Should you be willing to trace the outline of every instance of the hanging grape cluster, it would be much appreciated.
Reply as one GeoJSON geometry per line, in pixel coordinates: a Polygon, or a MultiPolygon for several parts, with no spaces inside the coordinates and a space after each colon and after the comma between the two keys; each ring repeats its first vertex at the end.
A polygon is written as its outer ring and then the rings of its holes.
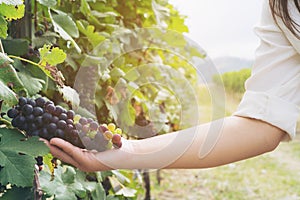
{"type": "Polygon", "coordinates": [[[109,149],[113,146],[119,149],[122,145],[121,137],[122,131],[120,128],[116,128],[115,124],[111,123],[107,125],[105,124],[100,125],[95,121],[89,118],[81,117],[80,115],[76,115],[73,110],[67,110],[60,106],[55,104],[51,101],[46,101],[44,98],[40,97],[34,100],[29,98],[20,97],[17,105],[10,109],[7,113],[8,117],[12,118],[11,125],[25,132],[27,136],[38,136],[45,139],[50,140],[55,137],[63,139],[78,147],[90,150],[96,150],[100,152],[109,149]]]}

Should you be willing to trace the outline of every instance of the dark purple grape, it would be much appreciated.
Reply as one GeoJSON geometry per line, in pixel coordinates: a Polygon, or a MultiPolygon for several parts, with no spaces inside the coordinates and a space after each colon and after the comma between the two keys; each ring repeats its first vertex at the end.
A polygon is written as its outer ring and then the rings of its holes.
{"type": "Polygon", "coordinates": [[[26,117],[26,121],[29,123],[33,122],[35,118],[36,117],[32,114],[31,114],[27,116],[26,117]]]}
{"type": "Polygon", "coordinates": [[[19,127],[19,129],[27,131],[25,130],[29,130],[27,129],[29,128],[27,123],[22,123],[19,127]]]}
{"type": "Polygon", "coordinates": [[[56,137],[64,139],[64,131],[60,129],[57,129],[55,133],[55,135],[56,137]]]}
{"type": "Polygon", "coordinates": [[[43,122],[48,123],[51,121],[52,117],[53,116],[49,113],[45,113],[42,115],[43,121],[43,122]]]}
{"type": "Polygon", "coordinates": [[[69,110],[68,112],[67,110],[67,115],[68,119],[72,119],[72,121],[75,115],[75,112],[73,110],[69,110]]]}
{"type": "Polygon", "coordinates": [[[67,119],[66,122],[68,124],[73,124],[74,123],[72,119],[67,119]]]}
{"type": "Polygon", "coordinates": [[[33,109],[33,107],[29,104],[27,104],[23,106],[22,109],[22,113],[25,115],[30,115],[32,113],[33,109]]]}
{"type": "Polygon", "coordinates": [[[36,107],[36,102],[32,99],[27,99],[27,104],[29,104],[34,107],[35,105],[36,107]]]}
{"type": "Polygon", "coordinates": [[[67,132],[71,132],[74,128],[75,127],[71,124],[67,124],[66,128],[67,132]]]}
{"type": "Polygon", "coordinates": [[[38,128],[37,127],[35,123],[29,123],[28,126],[28,130],[33,131],[34,131],[38,128]]]}
{"type": "Polygon", "coordinates": [[[27,99],[24,97],[20,97],[19,100],[18,104],[22,107],[23,106],[27,103],[27,99]]]}
{"type": "Polygon", "coordinates": [[[48,132],[52,134],[54,134],[57,129],[57,125],[54,123],[50,123],[47,127],[48,132]]]}
{"type": "Polygon", "coordinates": [[[59,117],[63,112],[63,108],[60,106],[56,106],[55,112],[53,114],[59,117]]]}
{"type": "Polygon", "coordinates": [[[23,116],[17,116],[16,118],[18,126],[18,127],[24,123],[26,122],[26,118],[23,116]]]}
{"type": "Polygon", "coordinates": [[[13,118],[11,122],[12,126],[14,127],[18,127],[18,125],[17,118],[13,118]]]}
{"type": "Polygon", "coordinates": [[[43,114],[44,112],[44,110],[40,107],[34,107],[33,110],[33,112],[32,112],[34,116],[39,116],[43,114]]]}
{"type": "Polygon", "coordinates": [[[94,121],[90,123],[90,128],[92,131],[96,131],[98,128],[98,123],[94,121]]]}
{"type": "Polygon", "coordinates": [[[49,113],[53,114],[55,112],[56,108],[53,104],[48,104],[45,108],[45,110],[49,113]]]}
{"type": "Polygon", "coordinates": [[[31,135],[32,136],[38,136],[40,131],[41,130],[36,130],[32,132],[31,135]]]}
{"type": "Polygon", "coordinates": [[[48,140],[52,139],[51,138],[50,134],[48,132],[47,128],[42,128],[39,134],[39,136],[48,140]]]}
{"type": "Polygon", "coordinates": [[[44,105],[45,107],[50,104],[53,104],[54,106],[54,102],[52,101],[47,101],[44,105]]]}
{"type": "Polygon", "coordinates": [[[87,120],[88,124],[89,123],[93,122],[93,119],[89,118],[87,120]]]}
{"type": "Polygon", "coordinates": [[[59,120],[57,123],[58,128],[63,129],[65,129],[67,125],[67,123],[63,120],[59,120]]]}
{"type": "Polygon", "coordinates": [[[7,113],[8,117],[13,118],[15,118],[19,113],[19,111],[17,109],[13,108],[9,110],[8,111],[7,113]]]}
{"type": "Polygon", "coordinates": [[[86,125],[88,123],[86,118],[85,117],[81,117],[79,120],[79,123],[83,125],[86,125]]]}
{"type": "Polygon", "coordinates": [[[57,116],[52,116],[51,122],[56,123],[60,120],[59,119],[57,116]]]}
{"type": "Polygon", "coordinates": [[[46,102],[46,100],[44,98],[40,97],[35,100],[36,101],[36,105],[40,107],[44,107],[44,106],[46,102]]]}
{"type": "Polygon", "coordinates": [[[41,127],[43,124],[43,117],[41,116],[39,116],[35,118],[34,121],[38,127],[41,127]]]}
{"type": "Polygon", "coordinates": [[[67,114],[63,113],[59,115],[59,119],[62,120],[67,120],[68,119],[67,114]]]}

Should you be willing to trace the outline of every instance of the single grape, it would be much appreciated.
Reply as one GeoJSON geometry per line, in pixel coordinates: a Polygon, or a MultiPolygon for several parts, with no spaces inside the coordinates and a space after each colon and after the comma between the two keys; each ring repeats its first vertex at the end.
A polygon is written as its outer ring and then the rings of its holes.
{"type": "Polygon", "coordinates": [[[106,140],[108,140],[112,139],[113,135],[111,131],[107,131],[105,132],[104,132],[103,136],[104,136],[106,140]]]}
{"type": "Polygon", "coordinates": [[[57,123],[58,128],[63,129],[65,129],[67,125],[67,123],[63,120],[59,120],[57,123]]]}
{"type": "Polygon", "coordinates": [[[52,116],[51,122],[56,123],[60,120],[59,119],[57,116],[52,116]]]}
{"type": "Polygon", "coordinates": [[[116,133],[121,135],[122,133],[122,129],[118,128],[115,130],[115,134],[116,133]]]}
{"type": "Polygon", "coordinates": [[[33,112],[32,112],[34,116],[39,116],[43,114],[44,112],[44,110],[40,107],[34,107],[33,110],[33,112]]]}
{"type": "Polygon", "coordinates": [[[13,118],[11,122],[12,126],[14,127],[18,127],[18,125],[17,118],[13,118]]]}
{"type": "Polygon", "coordinates": [[[93,119],[89,118],[87,119],[87,123],[89,123],[93,122],[93,119]]]}
{"type": "Polygon", "coordinates": [[[67,124],[66,128],[67,132],[71,132],[74,128],[75,127],[71,124],[67,124]]]}
{"type": "Polygon", "coordinates": [[[51,121],[52,117],[53,116],[49,113],[45,113],[42,115],[43,121],[43,122],[47,123],[51,121]]]}
{"type": "Polygon", "coordinates": [[[121,139],[121,136],[119,134],[115,134],[112,136],[112,140],[113,144],[117,144],[120,143],[121,139]]]}
{"type": "Polygon", "coordinates": [[[92,131],[96,131],[98,128],[98,123],[94,121],[90,123],[90,128],[92,131]]]}
{"type": "Polygon", "coordinates": [[[8,117],[13,118],[15,118],[19,113],[19,111],[17,109],[13,108],[9,110],[8,111],[7,113],[8,117]]]}
{"type": "Polygon", "coordinates": [[[83,132],[88,133],[90,130],[90,128],[88,124],[87,124],[83,126],[82,129],[83,132]]]}
{"type": "Polygon", "coordinates": [[[107,126],[108,129],[113,132],[115,130],[116,126],[114,123],[109,123],[107,126]]]}
{"type": "Polygon", "coordinates": [[[75,115],[75,112],[73,110],[69,110],[68,112],[67,110],[67,115],[68,119],[72,119],[72,121],[75,115]]]}
{"type": "Polygon", "coordinates": [[[120,141],[119,143],[115,143],[112,145],[116,148],[121,148],[122,146],[122,142],[120,141]]]}
{"type": "Polygon", "coordinates": [[[50,123],[47,127],[48,132],[52,134],[54,134],[57,129],[57,125],[54,123],[50,123]]]}
{"type": "Polygon", "coordinates": [[[59,119],[62,120],[67,120],[68,119],[67,114],[63,113],[59,115],[59,119]]]}
{"type": "Polygon", "coordinates": [[[104,125],[100,125],[98,128],[98,130],[102,133],[106,133],[104,132],[108,131],[107,124],[106,126],[104,125]]]}
{"type": "Polygon", "coordinates": [[[34,121],[35,117],[33,114],[29,114],[31,115],[26,116],[26,122],[30,123],[34,121]]]}
{"type": "Polygon", "coordinates": [[[22,109],[22,113],[25,115],[30,115],[32,113],[33,109],[32,105],[28,104],[25,104],[22,109]]]}
{"type": "Polygon", "coordinates": [[[36,102],[32,99],[27,99],[27,104],[29,104],[34,107],[35,105],[36,107],[36,102]]]}
{"type": "Polygon", "coordinates": [[[60,129],[57,129],[55,133],[55,135],[56,137],[64,139],[64,135],[65,137],[64,132],[64,131],[60,129]]]}
{"type": "Polygon", "coordinates": [[[44,106],[46,102],[46,100],[44,98],[40,97],[35,100],[36,101],[36,105],[40,107],[44,107],[44,106]]]}
{"type": "Polygon", "coordinates": [[[72,119],[67,119],[66,122],[68,124],[74,124],[74,123],[72,119]]]}
{"type": "Polygon", "coordinates": [[[54,105],[55,104],[48,104],[45,108],[45,110],[49,113],[53,114],[55,112],[56,108],[54,105]]]}
{"type": "Polygon", "coordinates": [[[63,112],[63,108],[60,106],[56,106],[55,112],[53,114],[59,117],[63,112]]]}
{"type": "Polygon", "coordinates": [[[53,104],[54,106],[54,102],[52,101],[47,101],[44,105],[45,107],[50,104],[53,104]]]}
{"type": "Polygon", "coordinates": [[[24,97],[20,97],[19,99],[19,103],[17,103],[21,106],[23,106],[27,103],[27,99],[24,97]]]}
{"type": "Polygon", "coordinates": [[[79,131],[83,130],[82,129],[82,125],[80,123],[76,123],[78,124],[75,124],[76,129],[79,131]]]}
{"type": "Polygon", "coordinates": [[[50,134],[48,132],[47,128],[42,128],[39,134],[39,136],[48,140],[52,139],[51,138],[50,134]]]}
{"type": "Polygon", "coordinates": [[[26,118],[23,116],[17,116],[16,118],[18,126],[19,126],[25,123],[26,122],[26,118]]]}
{"type": "Polygon", "coordinates": [[[43,117],[41,116],[39,116],[35,118],[34,121],[38,127],[41,127],[43,124],[43,117]]]}
{"type": "Polygon", "coordinates": [[[37,127],[35,123],[29,123],[28,126],[28,130],[33,131],[34,131],[38,128],[37,127]]]}
{"type": "Polygon", "coordinates": [[[40,130],[36,130],[32,132],[31,135],[32,136],[39,136],[39,134],[40,130]]]}
{"type": "Polygon", "coordinates": [[[86,125],[88,123],[86,118],[85,117],[81,117],[79,120],[79,123],[83,125],[86,125]]]}

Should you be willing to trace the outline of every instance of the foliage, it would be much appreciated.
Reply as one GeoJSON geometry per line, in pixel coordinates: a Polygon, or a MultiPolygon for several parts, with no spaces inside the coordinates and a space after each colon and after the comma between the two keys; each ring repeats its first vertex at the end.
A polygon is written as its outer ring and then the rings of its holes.
{"type": "MultiPolygon", "coordinates": [[[[74,109],[77,113],[88,117],[97,118],[100,123],[116,122],[126,133],[128,138],[144,138],[191,126],[195,121],[192,115],[183,114],[184,119],[181,112],[194,109],[191,99],[193,98],[197,74],[191,63],[194,56],[204,58],[204,55],[191,45],[183,35],[188,29],[184,22],[185,17],[180,15],[178,11],[166,0],[125,1],[119,0],[103,0],[93,1],[83,0],[76,2],[65,0],[56,1],[32,0],[33,24],[34,36],[28,35],[18,39],[6,35],[12,35],[13,29],[10,24],[24,15],[24,6],[22,1],[13,1],[17,4],[10,4],[5,0],[0,6],[0,36],[5,50],[9,55],[0,52],[0,99],[4,101],[1,111],[5,113],[9,107],[15,105],[18,97],[23,96],[31,97],[42,95],[62,106],[74,109]]],[[[9,140],[9,144],[14,146],[6,156],[19,152],[26,155],[19,155],[20,159],[28,160],[23,173],[31,177],[24,180],[6,176],[4,186],[8,183],[14,187],[10,191],[7,186],[3,197],[9,198],[14,192],[17,198],[18,192],[28,192],[32,189],[33,166],[32,156],[43,155],[46,165],[39,175],[40,182],[45,195],[57,199],[135,199],[143,192],[142,185],[137,179],[139,172],[119,171],[86,174],[64,164],[53,167],[51,161],[51,156],[41,149],[38,154],[31,155],[28,151],[24,152],[19,149],[15,149],[21,133],[17,130],[13,130],[11,136],[3,134],[11,124],[5,116],[1,120],[5,125],[0,129],[1,141],[9,140]],[[26,188],[19,188],[15,186],[26,186],[26,188]]],[[[24,139],[28,147],[35,146],[39,144],[35,139],[24,139]]],[[[1,169],[0,174],[6,172],[4,160],[0,160],[1,169]]],[[[16,165],[22,163],[16,160],[16,165]]]]}
{"type": "Polygon", "coordinates": [[[244,85],[246,80],[250,77],[251,73],[251,69],[247,68],[239,71],[227,72],[223,74],[222,74],[221,78],[222,80],[217,76],[216,76],[213,78],[215,83],[220,84],[224,84],[224,86],[227,91],[239,93],[244,93],[245,91],[244,85]]]}

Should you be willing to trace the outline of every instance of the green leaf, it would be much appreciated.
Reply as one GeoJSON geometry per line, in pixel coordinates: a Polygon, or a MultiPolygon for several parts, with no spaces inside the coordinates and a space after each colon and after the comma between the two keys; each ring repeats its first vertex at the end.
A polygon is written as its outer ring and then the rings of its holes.
{"type": "MultiPolygon", "coordinates": [[[[67,166],[63,167],[59,166],[55,171],[55,176],[53,180],[50,174],[44,170],[40,172],[40,181],[41,187],[46,193],[50,195],[54,195],[56,200],[77,200],[76,195],[81,198],[85,198],[88,192],[97,193],[98,189],[98,196],[102,196],[100,195],[106,192],[101,191],[97,185],[98,183],[94,182],[90,182],[85,179],[85,174],[79,170],[75,170],[73,167],[67,166]]],[[[101,197],[96,199],[102,199],[101,197]]]]}
{"type": "Polygon", "coordinates": [[[64,100],[65,101],[71,103],[71,104],[73,108],[73,109],[77,109],[78,108],[80,103],[80,99],[79,95],[76,90],[68,86],[63,86],[62,88],[58,88],[59,93],[61,94],[64,100]]]}
{"type": "Polygon", "coordinates": [[[13,91],[18,93],[25,92],[26,92],[26,90],[22,82],[19,78],[15,69],[12,65],[8,63],[7,56],[3,55],[5,54],[0,53],[0,82],[2,82],[4,86],[9,86],[13,91]]]}
{"type": "Polygon", "coordinates": [[[32,188],[31,187],[27,187],[23,188],[14,186],[12,188],[7,190],[1,198],[1,200],[16,200],[20,199],[25,200],[30,200],[34,199],[33,194],[32,188]]]}
{"type": "Polygon", "coordinates": [[[9,5],[17,6],[23,4],[23,0],[1,0],[1,4],[2,3],[9,5]]]}
{"type": "Polygon", "coordinates": [[[80,10],[82,13],[82,14],[86,15],[90,14],[90,7],[86,0],[81,0],[81,3],[80,10]]]}
{"type": "Polygon", "coordinates": [[[79,37],[79,33],[75,23],[70,16],[63,12],[58,10],[54,10],[59,14],[54,14],[52,15],[51,11],[49,8],[48,12],[55,30],[64,40],[71,41],[78,53],[81,53],[81,50],[77,43],[76,43],[72,37],[76,38],[79,37]]]}
{"type": "Polygon", "coordinates": [[[46,6],[47,7],[54,7],[57,3],[57,1],[55,0],[38,0],[38,2],[42,5],[46,6]]]}
{"type": "Polygon", "coordinates": [[[10,20],[13,19],[15,20],[18,19],[22,18],[24,16],[25,6],[26,5],[16,5],[18,6],[12,5],[8,5],[3,3],[1,4],[0,5],[0,15],[4,16],[5,18],[10,20]]]}
{"type": "Polygon", "coordinates": [[[32,96],[38,93],[43,89],[43,84],[44,86],[45,82],[44,80],[32,77],[33,76],[29,73],[25,71],[23,72],[19,72],[18,75],[20,79],[23,83],[25,87],[28,92],[29,95],[32,96]]]}
{"type": "Polygon", "coordinates": [[[63,63],[66,58],[66,54],[60,49],[57,47],[53,48],[52,49],[50,45],[44,45],[43,48],[41,48],[39,49],[40,53],[40,64],[44,66],[47,64],[49,64],[52,66],[54,66],[58,64],[63,63]]]}
{"type": "Polygon", "coordinates": [[[28,51],[29,45],[29,41],[26,39],[5,39],[7,40],[2,40],[2,42],[4,49],[5,53],[9,54],[7,55],[21,56],[27,53],[28,51]],[[16,48],[17,47],[19,48],[16,48]]]}
{"type": "Polygon", "coordinates": [[[5,184],[10,183],[17,186],[22,187],[32,186],[32,183],[34,175],[34,167],[35,161],[34,157],[43,155],[49,152],[49,150],[43,142],[39,141],[39,137],[34,137],[26,139],[25,136],[15,129],[0,128],[1,135],[0,146],[0,166],[4,167],[0,170],[0,183],[5,184]]]}
{"type": "Polygon", "coordinates": [[[4,17],[0,15],[0,38],[6,38],[7,36],[7,32],[8,28],[7,26],[7,22],[4,18],[4,17]]]}
{"type": "Polygon", "coordinates": [[[100,44],[100,43],[106,39],[104,36],[100,35],[100,33],[96,32],[95,31],[95,27],[91,25],[84,26],[84,24],[80,21],[76,21],[77,26],[80,32],[85,35],[93,46],[94,47],[95,47],[100,44]]]}

